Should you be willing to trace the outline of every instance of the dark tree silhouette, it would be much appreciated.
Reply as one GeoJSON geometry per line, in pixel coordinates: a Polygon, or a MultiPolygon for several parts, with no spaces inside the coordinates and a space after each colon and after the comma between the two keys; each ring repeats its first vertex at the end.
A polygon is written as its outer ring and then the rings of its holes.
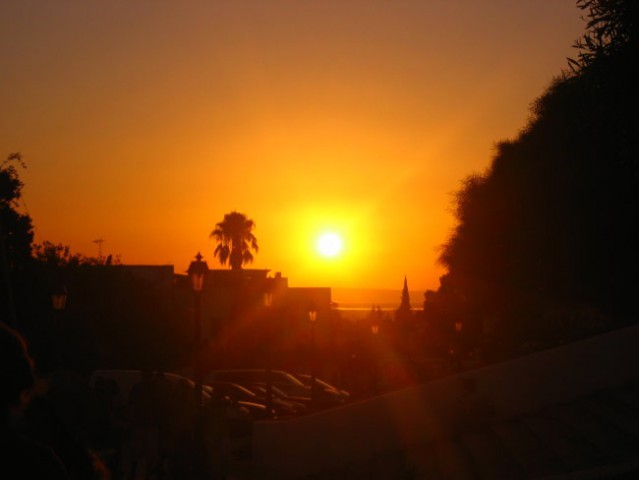
{"type": "Polygon", "coordinates": [[[217,223],[215,229],[211,232],[210,237],[214,238],[218,243],[215,249],[214,254],[223,266],[228,262],[233,271],[241,269],[243,265],[253,261],[253,255],[250,250],[257,252],[258,248],[257,240],[252,231],[255,226],[254,221],[250,219],[244,214],[234,211],[225,215],[223,220],[217,223]]]}
{"type": "Polygon", "coordinates": [[[21,268],[30,257],[33,238],[33,231],[31,219],[28,215],[22,214],[17,210],[21,196],[23,184],[19,177],[15,164],[26,168],[19,153],[11,153],[4,162],[0,163],[0,228],[2,228],[6,257],[9,268],[21,268]]]}
{"type": "Polygon", "coordinates": [[[604,61],[609,57],[618,55],[630,47],[636,54],[637,38],[639,31],[639,3],[631,0],[578,0],[577,5],[580,9],[586,11],[587,25],[587,32],[573,44],[579,51],[577,59],[569,59],[569,64],[574,72],[578,72],[591,66],[596,63],[604,61]]]}
{"type": "Polygon", "coordinates": [[[28,215],[20,213],[17,209],[23,185],[20,179],[15,164],[25,169],[25,165],[19,153],[12,153],[0,165],[0,273],[2,277],[0,285],[0,303],[3,307],[0,311],[0,319],[16,327],[16,314],[14,304],[14,285],[15,279],[25,268],[30,259],[33,236],[33,231],[31,219],[28,215]]]}
{"type": "Polygon", "coordinates": [[[58,244],[45,240],[42,243],[33,245],[33,257],[37,261],[52,267],[63,267],[83,265],[91,265],[96,266],[102,264],[99,258],[83,256],[82,254],[72,253],[69,246],[58,244]]]}
{"type": "Polygon", "coordinates": [[[453,202],[458,224],[441,251],[440,262],[449,270],[433,301],[438,307],[425,310],[444,318],[465,314],[464,324],[477,332],[493,331],[493,347],[518,348],[525,344],[537,347],[575,338],[598,330],[622,325],[637,314],[636,292],[639,287],[636,273],[639,267],[639,126],[636,113],[639,107],[639,61],[637,36],[638,2],[617,0],[577,1],[579,7],[588,11],[588,32],[575,45],[580,51],[577,60],[570,60],[571,71],[559,77],[533,105],[530,121],[514,140],[499,142],[489,169],[466,177],[453,202]],[[466,299],[462,305],[456,299],[460,294],[466,299]]]}

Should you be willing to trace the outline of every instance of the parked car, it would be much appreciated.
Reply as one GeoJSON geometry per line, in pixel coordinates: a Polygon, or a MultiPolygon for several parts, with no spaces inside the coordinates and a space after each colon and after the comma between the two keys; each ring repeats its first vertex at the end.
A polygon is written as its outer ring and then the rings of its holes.
{"type": "Polygon", "coordinates": [[[277,419],[278,415],[274,409],[270,409],[265,405],[258,401],[253,401],[257,399],[240,400],[233,397],[220,391],[216,392],[214,386],[204,383],[203,388],[211,397],[218,396],[222,397],[228,404],[231,409],[230,419],[231,421],[231,437],[237,437],[250,436],[252,433],[252,425],[254,421],[265,420],[272,420],[277,419]]]}
{"type": "Polygon", "coordinates": [[[213,390],[218,391],[237,401],[241,400],[254,402],[256,403],[260,403],[257,395],[247,388],[236,383],[223,381],[216,381],[212,382],[207,382],[206,385],[213,390]]]}
{"type": "MultiPolygon", "coordinates": [[[[275,413],[262,404],[248,401],[233,401],[228,398],[229,406],[227,413],[227,417],[230,422],[230,449],[233,456],[240,457],[250,454],[252,429],[254,420],[275,419],[275,413]]],[[[93,372],[89,378],[89,385],[94,388],[100,380],[114,380],[124,403],[128,402],[129,395],[132,389],[142,378],[142,370],[115,370],[101,369],[93,372]]],[[[184,376],[169,372],[153,372],[159,373],[174,384],[185,383],[195,390],[196,384],[192,379],[184,376]]],[[[204,409],[211,404],[214,392],[212,387],[202,384],[202,396],[204,409]]]]}
{"type": "MultiPolygon", "coordinates": [[[[345,403],[350,400],[350,393],[331,384],[319,378],[315,377],[315,382],[316,392],[320,405],[339,405],[345,403]]],[[[312,384],[311,383],[312,376],[308,374],[297,373],[293,375],[306,385],[310,389],[312,384]]]]}
{"type": "MultiPolygon", "coordinates": [[[[89,378],[89,385],[93,388],[99,379],[108,380],[114,380],[119,388],[119,392],[125,402],[127,401],[132,388],[142,379],[142,370],[130,369],[100,369],[92,372],[89,378]]],[[[181,381],[185,382],[194,389],[195,387],[195,382],[189,378],[175,373],[159,371],[154,371],[153,374],[160,374],[165,378],[175,384],[181,381]]],[[[203,391],[203,403],[210,401],[210,395],[205,391],[203,391]]]]}
{"type": "MultiPolygon", "coordinates": [[[[276,386],[272,385],[271,388],[271,400],[275,409],[281,411],[281,415],[296,415],[306,413],[310,407],[311,397],[304,397],[290,396],[276,386]]],[[[253,392],[262,402],[267,403],[267,385],[262,383],[242,386],[253,392]]]]}
{"type": "MultiPolygon", "coordinates": [[[[237,401],[243,401],[257,403],[266,406],[266,395],[249,388],[245,386],[230,382],[220,382],[211,382],[206,384],[216,390],[218,390],[224,394],[237,401]]],[[[306,411],[306,405],[295,402],[286,400],[274,394],[272,400],[272,405],[275,415],[280,416],[285,416],[298,414],[306,411]]]]}
{"type": "Polygon", "coordinates": [[[206,383],[218,381],[224,381],[236,383],[241,385],[264,384],[269,383],[283,391],[289,396],[310,398],[310,388],[290,373],[280,370],[271,370],[270,372],[264,369],[228,369],[213,371],[206,376],[206,383]]]}

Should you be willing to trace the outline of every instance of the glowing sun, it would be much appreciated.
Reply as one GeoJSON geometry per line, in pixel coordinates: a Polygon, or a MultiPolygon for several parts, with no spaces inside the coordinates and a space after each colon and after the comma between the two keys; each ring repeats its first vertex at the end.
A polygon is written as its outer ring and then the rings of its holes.
{"type": "Polygon", "coordinates": [[[344,245],[340,236],[334,233],[325,233],[320,236],[317,241],[317,249],[320,254],[325,257],[334,257],[340,254],[344,245]]]}

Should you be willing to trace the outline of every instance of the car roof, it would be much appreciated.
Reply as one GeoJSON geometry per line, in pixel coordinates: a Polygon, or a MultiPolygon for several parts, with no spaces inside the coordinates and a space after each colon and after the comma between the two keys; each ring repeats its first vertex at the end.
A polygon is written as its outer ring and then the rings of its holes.
{"type": "Polygon", "coordinates": [[[253,392],[244,385],[229,381],[209,381],[205,383],[211,387],[220,386],[225,386],[244,391],[250,394],[254,394],[254,392],[253,392]]]}
{"type": "MultiPolygon", "coordinates": [[[[127,399],[133,386],[139,382],[142,377],[142,370],[128,369],[100,369],[92,372],[89,378],[89,386],[94,387],[99,378],[107,379],[111,379],[117,382],[120,392],[124,399],[127,399]]],[[[192,379],[171,372],[157,371],[153,371],[154,374],[160,374],[169,380],[176,383],[183,380],[187,381],[190,386],[194,387],[195,383],[192,379]]]]}
{"type": "MultiPolygon", "coordinates": [[[[233,381],[233,379],[238,379],[247,380],[252,382],[257,381],[263,381],[268,371],[264,369],[225,369],[223,370],[216,370],[210,373],[207,378],[212,381],[223,379],[229,381],[233,381]]],[[[304,386],[303,382],[302,382],[290,373],[282,370],[271,370],[272,379],[274,380],[286,378],[288,382],[300,386],[304,386]]]]}

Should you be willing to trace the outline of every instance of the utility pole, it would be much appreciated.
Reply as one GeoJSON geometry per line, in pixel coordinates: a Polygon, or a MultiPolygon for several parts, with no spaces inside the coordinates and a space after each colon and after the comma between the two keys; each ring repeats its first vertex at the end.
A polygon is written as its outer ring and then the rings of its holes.
{"type": "Polygon", "coordinates": [[[93,243],[96,243],[98,246],[98,259],[99,263],[102,263],[102,244],[103,244],[105,240],[103,238],[99,238],[95,240],[93,240],[93,243]]]}

